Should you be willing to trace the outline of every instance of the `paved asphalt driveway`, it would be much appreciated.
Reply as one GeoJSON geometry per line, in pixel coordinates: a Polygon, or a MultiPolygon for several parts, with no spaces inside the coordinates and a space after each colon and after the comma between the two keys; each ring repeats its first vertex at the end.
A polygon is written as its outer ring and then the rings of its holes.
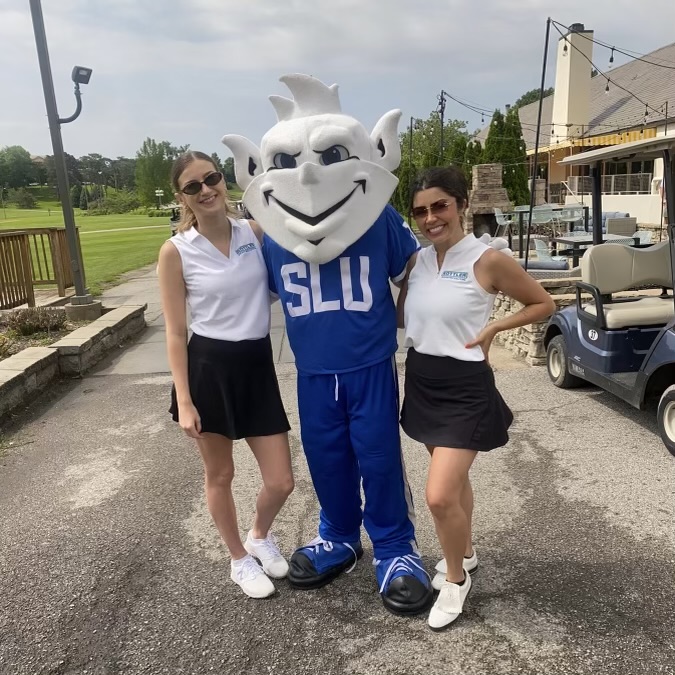
{"type": "MultiPolygon", "coordinates": [[[[635,411],[593,388],[564,392],[551,387],[543,369],[524,368],[503,354],[496,359],[498,385],[517,416],[509,447],[479,458],[472,472],[476,495],[475,539],[480,565],[464,614],[451,630],[436,635],[427,628],[425,618],[404,619],[387,614],[379,600],[365,534],[366,554],[353,573],[318,591],[298,592],[279,582],[277,596],[264,601],[249,600],[229,581],[229,562],[212,525],[203,499],[200,460],[166,413],[170,383],[164,359],[163,329],[152,275],[139,276],[108,294],[107,305],[146,298],[150,327],[138,343],[110,359],[85,379],[64,384],[27,412],[3,437],[0,453],[0,671],[1,675],[146,673],[365,674],[589,674],[627,675],[675,673],[675,461],[660,443],[651,414],[635,411]]],[[[315,535],[317,507],[299,443],[294,367],[285,356],[284,335],[278,315],[275,324],[279,377],[293,428],[291,439],[297,485],[275,528],[286,553],[315,535]]],[[[440,554],[423,498],[427,460],[420,446],[404,437],[404,453],[417,506],[419,543],[430,571],[440,554]]],[[[242,527],[249,523],[258,483],[257,469],[245,445],[239,442],[235,491],[242,527]]]]}

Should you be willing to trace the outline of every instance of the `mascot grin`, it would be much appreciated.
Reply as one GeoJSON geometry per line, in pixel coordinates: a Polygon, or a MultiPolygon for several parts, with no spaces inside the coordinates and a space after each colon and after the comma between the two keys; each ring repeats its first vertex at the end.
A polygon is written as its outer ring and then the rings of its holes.
{"type": "Polygon", "coordinates": [[[365,233],[383,210],[397,185],[397,180],[391,172],[399,165],[400,153],[397,132],[400,110],[391,111],[382,117],[370,135],[356,119],[341,112],[336,85],[327,86],[318,80],[304,75],[289,75],[281,78],[294,95],[294,100],[278,96],[270,97],[280,121],[263,136],[260,148],[244,137],[227,134],[222,140],[234,153],[237,183],[244,190],[243,201],[251,215],[275,241],[307,262],[322,264],[335,258],[365,233]]]}

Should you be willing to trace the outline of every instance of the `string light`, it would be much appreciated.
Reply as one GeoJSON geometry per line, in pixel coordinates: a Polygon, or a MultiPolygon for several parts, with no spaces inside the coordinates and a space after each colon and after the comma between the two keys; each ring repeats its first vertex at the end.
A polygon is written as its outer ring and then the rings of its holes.
{"type": "Polygon", "coordinates": [[[567,40],[565,37],[564,41],[564,45],[562,54],[564,58],[565,57],[566,57],[568,53],[568,49],[567,40]]]}
{"type": "Polygon", "coordinates": [[[614,61],[614,53],[615,49],[613,46],[611,49],[611,52],[609,60],[610,68],[611,68],[614,61]]]}
{"type": "Polygon", "coordinates": [[[609,79],[607,79],[607,85],[606,83],[605,93],[608,94],[609,92],[609,79]]]}

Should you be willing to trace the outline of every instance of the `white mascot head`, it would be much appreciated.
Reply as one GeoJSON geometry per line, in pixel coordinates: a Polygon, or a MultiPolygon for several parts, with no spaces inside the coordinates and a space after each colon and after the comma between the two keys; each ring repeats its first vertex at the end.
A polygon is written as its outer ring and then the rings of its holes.
{"type": "Polygon", "coordinates": [[[401,110],[391,110],[379,120],[371,134],[354,118],[342,113],[336,84],[329,86],[310,76],[295,73],[279,78],[293,94],[293,99],[276,96],[270,97],[279,121],[263,137],[260,148],[243,136],[227,135],[221,140],[233,152],[237,184],[244,190],[243,200],[247,209],[268,235],[280,245],[307,262],[321,264],[337,257],[369,229],[387,204],[398,182],[393,173],[400,161],[400,149],[397,131],[401,110]]]}

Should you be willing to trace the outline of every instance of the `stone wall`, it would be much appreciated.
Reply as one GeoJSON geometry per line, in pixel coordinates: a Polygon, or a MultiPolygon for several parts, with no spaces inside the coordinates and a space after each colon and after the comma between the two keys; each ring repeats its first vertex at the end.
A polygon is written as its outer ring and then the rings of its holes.
{"type": "Polygon", "coordinates": [[[477,229],[478,223],[474,223],[474,216],[490,216],[489,222],[494,223],[494,212],[495,206],[505,212],[511,210],[512,206],[506,190],[503,186],[503,175],[502,164],[487,164],[477,165],[472,168],[472,185],[469,195],[469,205],[465,214],[464,227],[466,233],[470,233],[477,229]]]}
{"type": "MultiPolygon", "coordinates": [[[[544,321],[499,333],[495,339],[495,343],[503,346],[517,356],[524,359],[530,365],[536,366],[545,365],[546,361],[546,353],[543,342],[544,334],[549,319],[544,321]]],[[[552,296],[556,306],[556,311],[563,308],[576,303],[576,279],[547,279],[538,281],[552,296]]],[[[491,320],[498,320],[517,312],[524,308],[522,304],[500,293],[496,298],[491,320]]],[[[615,298],[651,295],[657,295],[661,293],[660,289],[646,289],[638,291],[627,291],[614,294],[615,298]]],[[[583,294],[590,300],[590,295],[583,294]]]]}
{"type": "MultiPolygon", "coordinates": [[[[548,319],[544,321],[499,333],[495,339],[495,343],[503,346],[520,358],[524,358],[527,363],[534,366],[545,365],[545,350],[543,344],[544,331],[548,323],[548,319]]],[[[552,295],[556,305],[556,310],[574,303],[576,298],[576,284],[574,279],[554,279],[540,280],[539,283],[552,295]]],[[[524,306],[517,301],[500,293],[496,297],[492,320],[498,320],[520,311],[524,306]]]]}
{"type": "Polygon", "coordinates": [[[44,347],[30,347],[0,362],[0,420],[21,406],[25,405],[60,376],[81,376],[112,350],[144,330],[146,325],[144,312],[147,306],[125,305],[109,311],[88,325],[74,331],[60,341],[44,347]]]}

